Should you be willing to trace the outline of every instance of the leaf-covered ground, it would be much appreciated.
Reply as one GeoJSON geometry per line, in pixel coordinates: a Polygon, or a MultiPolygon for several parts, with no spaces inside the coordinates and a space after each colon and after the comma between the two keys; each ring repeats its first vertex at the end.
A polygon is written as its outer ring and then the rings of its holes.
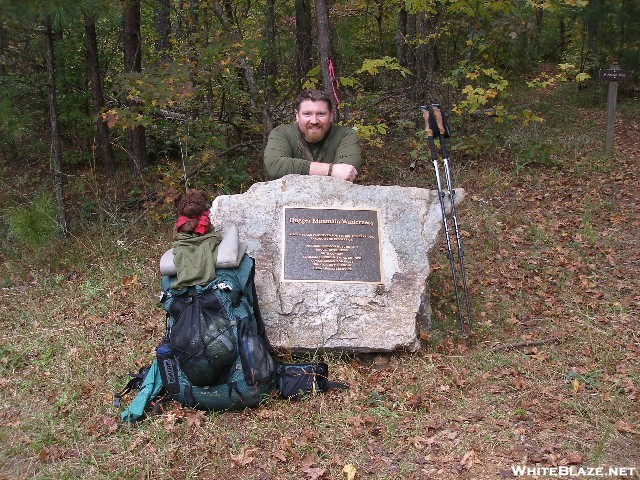
{"type": "MultiPolygon", "coordinates": [[[[514,477],[512,466],[635,467],[640,467],[640,337],[638,326],[640,291],[640,198],[640,113],[637,107],[619,110],[614,158],[602,157],[603,111],[570,106],[552,136],[535,126],[523,127],[518,138],[537,146],[537,155],[514,157],[506,148],[515,136],[496,138],[492,154],[456,159],[456,182],[468,194],[458,210],[475,332],[467,339],[459,337],[447,256],[443,247],[431,257],[433,328],[421,334],[423,346],[418,352],[363,356],[328,355],[332,377],[351,384],[348,392],[332,392],[296,403],[272,399],[256,410],[215,415],[167,405],[160,414],[132,427],[118,421],[119,410],[111,406],[112,393],[126,383],[126,373],[150,360],[163,329],[163,314],[155,299],[159,284],[156,262],[170,240],[169,207],[156,203],[144,221],[122,235],[128,224],[112,225],[110,218],[87,234],[76,233],[64,245],[29,259],[5,249],[0,273],[0,478],[299,479],[489,479],[514,477]]],[[[363,182],[432,187],[432,172],[427,168],[408,173],[410,141],[390,135],[384,148],[366,147],[363,182]]],[[[75,195],[95,196],[95,203],[107,208],[109,193],[90,191],[91,177],[75,187],[75,195]]],[[[4,167],[3,176],[8,179],[15,172],[4,167]]]]}

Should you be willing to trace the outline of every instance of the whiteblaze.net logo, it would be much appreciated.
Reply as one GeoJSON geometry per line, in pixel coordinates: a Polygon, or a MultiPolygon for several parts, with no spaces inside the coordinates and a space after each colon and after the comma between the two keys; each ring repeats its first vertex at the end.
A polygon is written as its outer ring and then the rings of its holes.
{"type": "Polygon", "coordinates": [[[538,477],[563,477],[567,476],[576,477],[582,476],[587,477],[634,477],[638,472],[638,467],[587,467],[569,466],[547,467],[532,467],[520,465],[515,465],[510,467],[514,476],[529,477],[527,476],[538,477]]]}

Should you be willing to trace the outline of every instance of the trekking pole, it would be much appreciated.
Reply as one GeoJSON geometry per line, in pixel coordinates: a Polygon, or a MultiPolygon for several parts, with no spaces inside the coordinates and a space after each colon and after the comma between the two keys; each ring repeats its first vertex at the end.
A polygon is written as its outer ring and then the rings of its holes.
{"type": "Polygon", "coordinates": [[[435,120],[435,116],[432,116],[432,106],[421,107],[425,124],[425,129],[427,133],[432,158],[441,210],[448,255],[454,287],[456,301],[459,317],[462,337],[466,336],[458,289],[458,284],[455,265],[451,243],[448,224],[446,216],[446,209],[444,199],[445,194],[441,186],[441,182],[438,164],[438,156],[435,143],[433,128],[438,128],[438,125],[431,125],[432,119],[435,120]]]}
{"type": "Polygon", "coordinates": [[[446,183],[449,192],[451,215],[453,220],[454,228],[460,272],[464,294],[467,317],[467,322],[470,332],[472,328],[472,320],[469,301],[463,258],[464,254],[462,246],[461,237],[455,209],[455,189],[453,188],[449,165],[449,160],[445,144],[445,140],[448,135],[448,128],[445,121],[444,115],[439,107],[434,105],[432,109],[435,117],[439,132],[438,138],[441,147],[446,183]]]}

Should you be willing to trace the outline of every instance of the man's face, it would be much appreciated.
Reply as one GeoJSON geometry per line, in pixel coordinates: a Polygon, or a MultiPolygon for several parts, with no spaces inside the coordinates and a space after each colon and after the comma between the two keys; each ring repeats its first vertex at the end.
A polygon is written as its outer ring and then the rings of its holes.
{"type": "Polygon", "coordinates": [[[316,143],[321,141],[327,134],[331,126],[333,119],[333,112],[329,110],[327,103],[322,100],[317,101],[309,100],[303,100],[299,108],[296,112],[296,120],[298,127],[306,141],[310,143],[316,143]]]}

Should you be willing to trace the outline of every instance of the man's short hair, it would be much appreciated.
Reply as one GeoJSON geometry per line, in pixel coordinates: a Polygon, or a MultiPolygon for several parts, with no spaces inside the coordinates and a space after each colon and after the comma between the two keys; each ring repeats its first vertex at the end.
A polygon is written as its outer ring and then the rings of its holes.
{"type": "Polygon", "coordinates": [[[330,112],[333,110],[333,106],[330,97],[322,91],[318,90],[302,90],[296,98],[296,111],[298,111],[302,102],[306,100],[317,101],[324,101],[327,105],[330,112]]]}

